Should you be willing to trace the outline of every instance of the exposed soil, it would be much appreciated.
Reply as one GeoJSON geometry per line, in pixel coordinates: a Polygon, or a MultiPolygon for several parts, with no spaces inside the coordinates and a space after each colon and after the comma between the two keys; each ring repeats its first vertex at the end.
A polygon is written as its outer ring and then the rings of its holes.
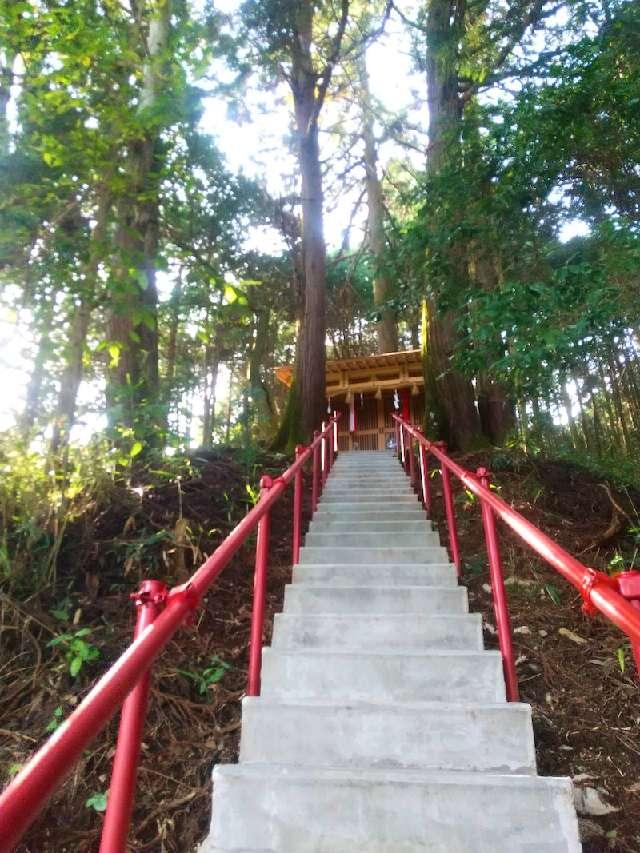
{"type": "MultiPolygon", "coordinates": [[[[283,458],[263,457],[250,472],[231,454],[211,454],[194,477],[137,494],[120,488],[105,494],[70,526],[65,539],[56,590],[24,603],[0,597],[0,627],[3,651],[0,673],[0,765],[6,775],[13,764],[21,764],[46,738],[46,728],[60,706],[65,717],[94,681],[131,641],[132,615],[127,596],[144,576],[178,582],[214,548],[251,505],[246,483],[256,484],[257,470],[276,473],[284,467],[283,458]],[[77,679],[70,677],[62,650],[46,647],[56,633],[92,627],[91,641],[101,650],[101,659],[85,665],[77,679]],[[50,614],[67,598],[67,622],[50,614]]],[[[581,819],[585,853],[640,851],[640,717],[638,687],[627,643],[616,629],[581,614],[578,593],[517,543],[508,531],[501,532],[522,700],[533,705],[539,772],[546,775],[571,775],[579,787],[595,789],[601,801],[616,811],[581,819]],[[621,671],[618,648],[623,647],[625,671],[621,671]]],[[[180,631],[156,664],[130,839],[131,851],[188,851],[207,835],[210,816],[210,776],[213,763],[237,760],[241,700],[245,687],[253,576],[253,543],[248,543],[215,583],[193,625],[180,631]],[[218,682],[200,690],[195,678],[214,660],[230,666],[218,682]]],[[[493,469],[495,483],[506,500],[589,565],[604,569],[619,551],[630,564],[636,547],[628,529],[639,525],[633,505],[640,507],[640,496],[605,487],[590,474],[569,464],[535,460],[506,451],[457,457],[471,471],[481,464],[493,469]]],[[[117,723],[113,722],[88,751],[18,849],[24,853],[55,853],[97,850],[103,817],[84,803],[92,796],[107,791],[117,723]]],[[[483,611],[487,646],[495,646],[495,631],[478,506],[458,489],[456,503],[471,609],[483,611]]],[[[290,578],[290,503],[286,497],[274,508],[265,642],[269,641],[272,615],[281,608],[283,588],[290,578]]],[[[442,521],[438,478],[432,479],[436,520],[442,521]]]]}
{"type": "MultiPolygon", "coordinates": [[[[251,505],[245,483],[255,488],[257,477],[227,455],[206,461],[200,475],[180,483],[181,497],[175,484],[152,488],[141,496],[124,489],[114,490],[70,527],[63,550],[58,591],[24,603],[1,598],[0,610],[3,656],[0,719],[0,765],[5,772],[24,761],[47,737],[46,729],[59,707],[66,717],[96,679],[131,641],[133,617],[128,597],[142,577],[159,577],[174,584],[214,549],[251,505]],[[63,654],[45,646],[55,634],[91,626],[91,642],[100,648],[102,658],[85,666],[76,680],[70,676],[63,654]],[[71,603],[68,622],[60,622],[50,614],[66,596],[71,603]],[[178,523],[180,502],[190,530],[183,536],[178,523]],[[82,589],[71,581],[82,577],[82,589]]],[[[207,835],[210,818],[212,764],[237,760],[242,695],[245,689],[252,598],[254,541],[249,541],[218,579],[197,614],[196,624],[181,629],[155,665],[130,838],[131,851],[188,851],[207,835]],[[220,681],[200,690],[194,678],[214,661],[230,666],[220,681]]],[[[118,719],[94,742],[17,850],[32,853],[96,851],[99,843],[103,815],[84,805],[89,798],[108,789],[118,719]]],[[[289,498],[286,494],[272,511],[270,562],[264,642],[269,643],[273,613],[282,608],[283,589],[291,575],[289,498]]],[[[264,457],[259,471],[276,474],[286,466],[282,457],[264,457]]]]}
{"type": "MultiPolygon", "coordinates": [[[[521,700],[532,705],[539,774],[572,777],[578,789],[594,789],[604,808],[612,808],[606,815],[581,814],[580,822],[584,853],[609,851],[640,852],[640,690],[626,637],[601,617],[590,618],[582,614],[580,594],[524,546],[519,546],[513,533],[500,524],[501,549],[508,595],[521,700]],[[622,672],[619,656],[624,655],[622,672]]],[[[640,495],[602,483],[582,469],[567,463],[535,460],[516,453],[498,452],[458,455],[457,461],[471,471],[482,465],[491,468],[500,496],[587,565],[604,571],[619,553],[628,568],[636,558],[636,540],[627,530],[640,525],[634,507],[640,507],[640,495]]],[[[478,504],[459,488],[455,489],[459,536],[464,562],[463,581],[469,590],[470,609],[482,612],[486,647],[498,647],[482,527],[478,504]]],[[[434,506],[443,544],[447,542],[438,477],[432,480],[436,498],[434,506]]]]}

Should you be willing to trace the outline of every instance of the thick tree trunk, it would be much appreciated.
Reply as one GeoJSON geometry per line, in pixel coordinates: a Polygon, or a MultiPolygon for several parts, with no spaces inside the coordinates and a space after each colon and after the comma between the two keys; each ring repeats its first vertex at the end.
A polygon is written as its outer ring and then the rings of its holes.
{"type": "Polygon", "coordinates": [[[450,312],[429,323],[428,332],[428,344],[431,354],[427,368],[428,374],[435,373],[433,385],[430,375],[430,387],[435,387],[439,403],[444,417],[441,421],[439,433],[453,449],[469,449],[480,439],[480,418],[476,407],[473,386],[462,374],[450,368],[450,364],[457,345],[457,331],[454,317],[450,312]]]}
{"type": "Polygon", "coordinates": [[[377,335],[378,353],[396,352],[398,348],[397,324],[394,310],[389,306],[388,301],[392,294],[392,284],[389,278],[382,270],[385,247],[384,216],[384,205],[381,181],[378,176],[377,153],[374,132],[373,115],[365,57],[363,54],[358,63],[360,108],[362,115],[362,132],[364,143],[364,155],[365,175],[368,209],[368,227],[369,245],[374,261],[373,302],[375,307],[380,310],[376,329],[377,335]]]}
{"type": "Polygon", "coordinates": [[[299,158],[302,179],[303,243],[305,278],[305,302],[301,329],[300,366],[298,373],[298,386],[300,403],[301,425],[304,436],[308,439],[322,420],[325,398],[325,370],[326,356],[325,349],[326,327],[326,262],[323,229],[323,195],[318,140],[318,126],[316,120],[311,120],[311,127],[307,126],[311,104],[306,101],[298,105],[299,158]]]}
{"type": "MultiPolygon", "coordinates": [[[[432,0],[428,6],[426,71],[429,118],[429,148],[427,160],[427,172],[434,178],[446,167],[451,168],[458,158],[461,105],[458,93],[458,36],[455,18],[456,5],[446,0],[432,0]]],[[[471,383],[451,366],[451,359],[458,346],[459,336],[454,311],[438,312],[437,304],[432,300],[429,306],[428,341],[423,344],[427,356],[424,361],[425,387],[432,390],[425,395],[427,407],[437,406],[442,412],[426,413],[427,424],[435,419],[439,426],[439,437],[445,438],[452,446],[462,449],[470,448],[481,436],[480,422],[471,383]]],[[[457,269],[460,275],[464,275],[464,253],[462,247],[451,243],[451,267],[457,269]]]]}
{"type": "Polygon", "coordinates": [[[508,434],[515,424],[515,415],[513,402],[506,394],[503,386],[489,377],[483,370],[477,377],[477,399],[479,416],[483,435],[494,445],[501,446],[504,442],[508,434]]]}
{"type": "MultiPolygon", "coordinates": [[[[160,123],[132,142],[129,148],[129,162],[130,194],[120,201],[116,244],[119,250],[119,265],[121,280],[114,296],[109,323],[109,339],[119,346],[118,364],[112,363],[108,376],[110,388],[108,395],[112,427],[122,426],[132,429],[144,439],[147,447],[160,446],[162,433],[166,430],[166,419],[161,413],[159,388],[156,259],[158,245],[159,187],[161,176],[160,123]],[[136,270],[135,277],[130,274],[131,268],[136,270]]],[[[152,110],[164,87],[163,70],[170,26],[171,3],[167,0],[157,7],[150,18],[139,110],[152,110]]]]}
{"type": "MultiPolygon", "coordinates": [[[[515,426],[515,411],[513,402],[503,385],[492,377],[488,370],[481,370],[476,379],[476,395],[482,435],[494,445],[502,445],[508,434],[515,426]]],[[[490,292],[496,289],[500,281],[500,262],[490,247],[474,242],[467,249],[469,278],[479,290],[490,292]]],[[[472,307],[470,314],[473,335],[477,333],[479,325],[474,316],[472,307]]],[[[505,345],[499,339],[495,344],[496,355],[505,353],[505,345]]]]}

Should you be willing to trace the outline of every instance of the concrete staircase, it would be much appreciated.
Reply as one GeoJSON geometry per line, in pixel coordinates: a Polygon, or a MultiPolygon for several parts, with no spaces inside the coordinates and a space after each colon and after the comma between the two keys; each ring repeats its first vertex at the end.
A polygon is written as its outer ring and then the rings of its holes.
{"type": "Polygon", "coordinates": [[[393,455],[361,452],[338,456],[285,596],[284,612],[276,616],[272,647],[264,649],[262,697],[244,699],[240,764],[215,767],[212,830],[203,850],[220,853],[407,853],[415,851],[494,853],[562,853],[581,851],[569,780],[537,777],[530,706],[506,703],[499,653],[483,650],[480,614],[469,614],[465,587],[458,586],[454,569],[393,455]]]}

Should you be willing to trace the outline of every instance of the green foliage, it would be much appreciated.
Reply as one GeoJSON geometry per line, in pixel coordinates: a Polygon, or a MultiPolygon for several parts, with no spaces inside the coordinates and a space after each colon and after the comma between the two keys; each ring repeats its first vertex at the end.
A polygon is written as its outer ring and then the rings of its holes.
{"type": "Polygon", "coordinates": [[[252,505],[256,505],[260,497],[260,489],[252,486],[250,483],[247,483],[245,487],[250,500],[252,505]]]}
{"type": "Polygon", "coordinates": [[[197,687],[199,693],[203,696],[209,694],[211,687],[221,681],[227,672],[232,668],[230,664],[221,659],[219,656],[215,655],[211,660],[210,666],[205,667],[202,671],[178,670],[179,673],[194,683],[197,687]]]}
{"type": "Polygon", "coordinates": [[[62,706],[57,706],[54,710],[52,716],[45,729],[46,733],[51,733],[57,730],[61,724],[63,720],[64,714],[62,706]]]}
{"type": "Polygon", "coordinates": [[[84,806],[98,813],[102,813],[106,811],[108,799],[108,792],[96,792],[87,799],[84,806]]]}
{"type": "Polygon", "coordinates": [[[554,584],[550,583],[546,583],[544,586],[544,590],[549,597],[556,606],[560,606],[561,600],[560,593],[558,589],[554,584]]]}
{"type": "Polygon", "coordinates": [[[84,638],[92,635],[92,629],[86,627],[74,632],[59,635],[48,642],[47,646],[51,648],[61,647],[68,665],[70,675],[74,678],[78,676],[85,665],[100,658],[101,654],[99,649],[84,638]]]}

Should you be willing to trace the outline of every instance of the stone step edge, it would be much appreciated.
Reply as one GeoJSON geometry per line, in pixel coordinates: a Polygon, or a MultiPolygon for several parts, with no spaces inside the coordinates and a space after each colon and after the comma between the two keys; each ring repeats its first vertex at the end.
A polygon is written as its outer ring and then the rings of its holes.
{"type": "Polygon", "coordinates": [[[283,649],[267,646],[263,646],[263,654],[284,654],[298,656],[308,656],[319,657],[329,655],[340,657],[375,658],[429,658],[438,657],[456,659],[463,657],[492,659],[502,660],[499,650],[489,649],[474,650],[430,649],[426,650],[409,647],[403,647],[391,648],[382,652],[375,651],[336,649],[329,647],[322,646],[307,648],[283,649]]]}
{"type": "Polygon", "coordinates": [[[298,765],[288,764],[242,762],[237,764],[216,764],[213,769],[214,789],[216,776],[223,775],[241,777],[245,775],[275,777],[283,781],[322,780],[331,781],[349,786],[359,782],[367,784],[372,782],[384,785],[404,784],[434,784],[440,786],[459,786],[485,788],[489,783],[499,788],[518,786],[535,789],[540,786],[547,786],[571,796],[572,788],[571,780],[567,777],[541,776],[534,774],[508,774],[496,772],[440,771],[428,771],[411,768],[365,768],[361,769],[343,768],[302,767],[298,765]]]}
{"type": "Polygon", "coordinates": [[[472,612],[448,614],[427,612],[423,615],[419,613],[412,614],[394,613],[380,613],[367,610],[361,612],[345,613],[341,611],[329,611],[321,613],[304,613],[300,611],[283,611],[274,615],[274,622],[280,621],[280,617],[285,617],[292,620],[320,620],[326,617],[333,619],[339,619],[346,622],[361,618],[390,620],[399,622],[411,618],[416,621],[467,620],[482,625],[482,614],[476,611],[472,612]]]}

